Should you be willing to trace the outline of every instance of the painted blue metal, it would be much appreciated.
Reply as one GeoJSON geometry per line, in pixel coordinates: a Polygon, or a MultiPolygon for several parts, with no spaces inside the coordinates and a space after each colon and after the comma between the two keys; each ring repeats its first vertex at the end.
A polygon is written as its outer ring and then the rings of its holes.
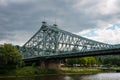
{"type": "Polygon", "coordinates": [[[120,48],[120,45],[113,45],[107,44],[100,42],[88,39],[71,33],[63,30],[59,29],[56,24],[52,25],[48,25],[46,22],[42,22],[42,25],[40,29],[26,42],[20,50],[22,54],[23,58],[23,59],[39,57],[47,57],[45,56],[49,57],[61,55],[64,56],[71,54],[69,55],[77,55],[73,53],[79,53],[80,55],[84,54],[82,55],[87,55],[88,53],[94,51],[92,52],[96,51],[112,49],[120,48]]]}

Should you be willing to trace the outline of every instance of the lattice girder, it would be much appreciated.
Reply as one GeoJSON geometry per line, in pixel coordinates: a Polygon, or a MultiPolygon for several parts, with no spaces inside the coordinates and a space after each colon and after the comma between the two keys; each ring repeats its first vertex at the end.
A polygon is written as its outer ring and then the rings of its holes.
{"type": "Polygon", "coordinates": [[[103,50],[112,48],[115,46],[107,44],[95,41],[79,36],[66,31],[62,30],[56,27],[58,26],[54,25],[47,25],[44,21],[39,31],[25,43],[21,49],[21,51],[24,59],[25,58],[35,57],[42,56],[48,56],[57,55],[72,54],[76,52],[86,52],[90,51],[103,50]]]}

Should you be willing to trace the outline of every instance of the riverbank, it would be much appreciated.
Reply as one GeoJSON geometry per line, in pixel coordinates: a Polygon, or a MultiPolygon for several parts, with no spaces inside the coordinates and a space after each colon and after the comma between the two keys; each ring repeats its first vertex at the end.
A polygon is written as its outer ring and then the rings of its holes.
{"type": "Polygon", "coordinates": [[[103,70],[96,68],[69,68],[65,67],[67,68],[61,68],[61,72],[64,73],[69,74],[73,73],[82,74],[87,74],[98,73],[103,72],[103,70]]]}
{"type": "Polygon", "coordinates": [[[70,68],[71,67],[67,68],[69,67],[64,67],[63,69],[62,67],[60,71],[64,74],[90,74],[103,73],[112,73],[117,71],[115,69],[107,68],[97,68],[93,67],[95,68],[91,67],[85,68],[81,67],[83,68],[80,67],[70,68]]]}
{"type": "Polygon", "coordinates": [[[7,77],[8,75],[8,77],[17,76],[15,77],[22,76],[27,76],[40,75],[54,74],[57,74],[57,71],[56,70],[46,69],[42,69],[35,67],[31,66],[27,66],[27,67],[20,68],[12,70],[7,71],[7,73],[1,74],[0,75],[0,76],[5,77],[3,76],[7,77]]]}
{"type": "Polygon", "coordinates": [[[11,70],[4,74],[1,74],[0,77],[17,77],[32,76],[46,75],[50,75],[63,74],[93,74],[97,73],[110,72],[114,72],[112,71],[107,71],[97,68],[70,68],[66,67],[62,68],[59,70],[58,71],[54,70],[46,69],[42,69],[35,67],[31,66],[27,66],[27,67],[20,68],[13,70],[11,70]]]}

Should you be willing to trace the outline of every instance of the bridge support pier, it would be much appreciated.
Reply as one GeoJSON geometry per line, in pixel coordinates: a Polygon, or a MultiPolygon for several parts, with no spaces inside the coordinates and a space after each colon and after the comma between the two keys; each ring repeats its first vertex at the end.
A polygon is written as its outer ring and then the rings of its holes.
{"type": "Polygon", "coordinates": [[[60,60],[44,60],[46,61],[41,61],[39,67],[42,69],[50,69],[59,70],[61,66],[60,65],[60,60]]]}

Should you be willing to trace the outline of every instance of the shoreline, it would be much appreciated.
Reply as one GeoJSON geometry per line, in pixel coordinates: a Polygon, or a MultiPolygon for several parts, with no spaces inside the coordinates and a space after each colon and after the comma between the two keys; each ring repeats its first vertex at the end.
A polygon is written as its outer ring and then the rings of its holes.
{"type": "Polygon", "coordinates": [[[77,75],[75,74],[86,75],[92,74],[103,73],[115,73],[115,71],[102,71],[101,69],[91,68],[87,69],[89,68],[62,68],[58,71],[56,72],[58,73],[46,73],[48,72],[44,73],[44,72],[39,74],[33,73],[35,74],[29,74],[28,72],[28,75],[23,75],[25,74],[21,75],[15,73],[9,74],[7,74],[3,75],[5,74],[0,75],[0,78],[9,78],[22,77],[20,78],[25,77],[31,77],[40,76],[44,76],[48,75],[46,76],[53,75],[75,75],[73,74],[77,75]]]}
{"type": "MultiPolygon", "coordinates": [[[[86,75],[97,74],[99,73],[63,73],[61,74],[46,74],[34,75],[30,76],[32,75],[28,76],[10,76],[4,75],[6,76],[0,76],[0,78],[19,78],[32,77],[43,76],[47,76],[60,75],[86,75]]],[[[98,72],[101,73],[116,73],[114,72],[98,72]]]]}

